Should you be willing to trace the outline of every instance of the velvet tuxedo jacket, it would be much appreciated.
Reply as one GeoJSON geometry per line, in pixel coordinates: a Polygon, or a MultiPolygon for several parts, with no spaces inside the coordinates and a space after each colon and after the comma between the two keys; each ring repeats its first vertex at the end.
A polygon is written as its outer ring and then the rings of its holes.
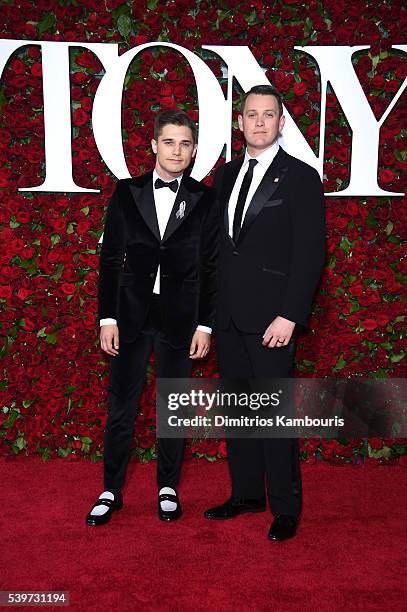
{"type": "Polygon", "coordinates": [[[112,317],[118,321],[120,341],[130,342],[136,339],[146,319],[153,293],[155,278],[160,265],[160,304],[164,338],[174,347],[187,347],[198,324],[213,327],[216,292],[216,262],[218,246],[218,228],[214,190],[184,175],[180,184],[164,235],[161,240],[155,206],[151,172],[136,178],[119,180],[108,206],[100,257],[98,293],[99,319],[112,317]],[[183,214],[178,213],[184,208],[183,214]]]}
{"type": "Polygon", "coordinates": [[[218,293],[216,323],[217,329],[227,329],[232,318],[239,330],[249,333],[262,333],[276,316],[280,315],[302,326],[306,326],[314,294],[324,261],[325,230],[324,223],[324,198],[322,186],[318,173],[310,166],[288,154],[281,147],[264,176],[250,203],[236,244],[229,235],[228,203],[235,182],[243,162],[243,158],[236,159],[220,167],[215,176],[214,185],[217,191],[220,214],[220,250],[218,262],[218,293]]]}

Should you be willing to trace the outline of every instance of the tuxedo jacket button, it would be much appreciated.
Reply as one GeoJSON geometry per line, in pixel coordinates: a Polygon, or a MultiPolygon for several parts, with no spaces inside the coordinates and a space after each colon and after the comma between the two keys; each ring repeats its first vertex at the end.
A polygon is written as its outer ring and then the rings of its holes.
{"type": "Polygon", "coordinates": [[[233,253],[233,255],[237,256],[238,254],[239,256],[239,252],[236,250],[234,250],[233,253]]]}

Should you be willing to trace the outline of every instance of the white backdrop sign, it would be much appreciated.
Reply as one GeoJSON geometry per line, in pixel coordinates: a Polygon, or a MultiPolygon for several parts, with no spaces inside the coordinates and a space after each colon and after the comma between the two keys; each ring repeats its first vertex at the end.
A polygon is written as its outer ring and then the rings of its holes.
{"type": "MultiPolygon", "coordinates": [[[[40,45],[42,53],[46,174],[44,182],[40,186],[27,187],[19,191],[74,192],[97,192],[98,190],[81,187],[74,182],[72,174],[70,85],[69,78],[69,48],[74,47],[85,48],[94,53],[102,64],[105,72],[95,95],[92,114],[92,128],[99,152],[110,171],[119,179],[130,177],[123,152],[121,113],[124,80],[131,61],[143,50],[158,46],[171,48],[181,53],[190,65],[196,81],[199,110],[199,146],[191,176],[200,181],[212,170],[226,143],[227,161],[231,154],[232,79],[236,79],[245,91],[258,84],[270,84],[263,70],[247,46],[227,46],[207,45],[203,47],[219,56],[227,66],[228,82],[228,94],[226,100],[217,79],[202,58],[185,48],[172,43],[152,42],[137,46],[120,55],[118,44],[16,40],[2,39],[0,43],[0,77],[11,55],[22,46],[40,45]]],[[[405,194],[386,191],[378,186],[377,179],[380,128],[393,109],[407,85],[406,78],[380,119],[376,120],[352,65],[352,54],[370,47],[364,46],[307,46],[294,48],[312,56],[318,65],[321,77],[321,115],[318,155],[314,153],[285,108],[286,122],[281,142],[286,151],[315,167],[322,177],[324,150],[326,94],[328,81],[333,88],[352,131],[352,139],[349,186],[341,191],[327,194],[334,196],[400,196],[405,194]]],[[[393,45],[393,49],[407,53],[407,45],[393,45]]]]}

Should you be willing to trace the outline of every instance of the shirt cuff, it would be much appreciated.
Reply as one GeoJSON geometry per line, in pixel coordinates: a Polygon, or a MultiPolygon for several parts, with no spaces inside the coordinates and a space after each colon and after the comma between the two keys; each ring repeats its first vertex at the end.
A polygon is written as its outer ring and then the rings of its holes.
{"type": "Polygon", "coordinates": [[[109,325],[117,325],[117,321],[115,319],[111,318],[100,319],[100,326],[109,325]]]}
{"type": "Polygon", "coordinates": [[[206,326],[198,325],[196,329],[196,331],[200,331],[205,332],[209,334],[213,333],[212,332],[212,328],[206,326]]]}

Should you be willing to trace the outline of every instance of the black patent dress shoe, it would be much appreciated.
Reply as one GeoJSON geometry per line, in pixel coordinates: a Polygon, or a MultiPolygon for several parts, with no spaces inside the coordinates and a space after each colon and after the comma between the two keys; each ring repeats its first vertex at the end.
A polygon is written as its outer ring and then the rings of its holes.
{"type": "Polygon", "coordinates": [[[251,499],[239,497],[231,497],[224,504],[209,509],[204,512],[204,516],[208,519],[215,520],[224,520],[233,518],[243,513],[256,513],[265,511],[266,507],[266,502],[265,498],[255,499],[251,499]]]}
{"type": "Polygon", "coordinates": [[[275,541],[282,541],[290,538],[295,536],[298,524],[298,520],[295,516],[283,515],[276,515],[276,516],[270,528],[268,535],[268,539],[275,541]]]}
{"type": "Polygon", "coordinates": [[[97,500],[88,514],[86,518],[86,524],[93,526],[97,526],[105,524],[111,520],[112,513],[123,508],[123,501],[121,493],[116,499],[112,500],[108,498],[101,498],[97,500]],[[108,507],[108,510],[104,513],[100,515],[92,515],[92,510],[96,507],[101,505],[108,507]]]}
{"type": "Polygon", "coordinates": [[[175,491],[175,495],[166,493],[158,495],[158,516],[161,521],[167,521],[167,522],[176,520],[182,516],[182,509],[179,498],[175,491]],[[170,501],[176,503],[177,505],[175,509],[170,511],[162,509],[161,504],[164,501],[170,501]]]}

